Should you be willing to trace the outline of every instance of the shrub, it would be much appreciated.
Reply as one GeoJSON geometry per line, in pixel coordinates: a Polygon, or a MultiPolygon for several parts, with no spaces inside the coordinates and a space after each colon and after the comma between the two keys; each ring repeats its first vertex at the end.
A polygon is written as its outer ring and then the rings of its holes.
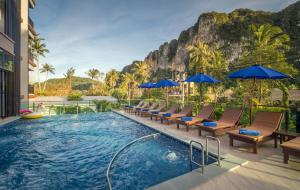
{"type": "Polygon", "coordinates": [[[81,96],[82,98],[82,93],[79,91],[74,91],[67,97],[68,101],[78,101],[82,100],[81,96]]]}
{"type": "Polygon", "coordinates": [[[94,113],[94,110],[92,108],[88,107],[83,107],[85,108],[82,108],[80,113],[94,113]]]}
{"type": "Polygon", "coordinates": [[[80,106],[76,107],[78,106],[57,106],[55,109],[56,114],[77,114],[77,110],[78,108],[78,113],[80,113],[81,109],[81,107],[80,106]]]}
{"type": "Polygon", "coordinates": [[[69,106],[56,106],[55,109],[56,114],[69,114],[86,113],[90,113],[94,112],[92,108],[88,107],[84,107],[73,105],[69,106]]]}
{"type": "Polygon", "coordinates": [[[112,96],[118,100],[118,102],[119,102],[123,100],[127,99],[127,94],[126,90],[125,93],[122,89],[116,88],[118,89],[114,89],[112,92],[112,96]]]}

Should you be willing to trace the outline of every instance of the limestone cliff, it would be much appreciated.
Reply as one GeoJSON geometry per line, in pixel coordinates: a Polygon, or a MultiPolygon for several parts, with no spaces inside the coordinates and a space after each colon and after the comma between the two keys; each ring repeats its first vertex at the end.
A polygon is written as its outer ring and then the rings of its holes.
{"type": "MultiPolygon", "coordinates": [[[[248,36],[248,28],[250,24],[257,24],[270,23],[282,27],[286,33],[290,35],[292,42],[293,49],[300,51],[300,2],[291,5],[285,9],[277,13],[258,11],[254,11],[247,9],[238,9],[230,13],[218,13],[214,12],[202,14],[199,18],[195,25],[186,30],[182,31],[178,39],[174,39],[161,45],[158,49],[151,52],[147,55],[145,59],[151,66],[153,76],[158,79],[162,77],[158,74],[163,70],[174,71],[185,71],[189,63],[189,57],[186,48],[187,46],[197,40],[200,40],[217,47],[223,52],[230,64],[235,64],[243,51],[243,47],[248,36]]],[[[130,65],[124,68],[123,72],[129,71],[131,66],[130,65]]]]}

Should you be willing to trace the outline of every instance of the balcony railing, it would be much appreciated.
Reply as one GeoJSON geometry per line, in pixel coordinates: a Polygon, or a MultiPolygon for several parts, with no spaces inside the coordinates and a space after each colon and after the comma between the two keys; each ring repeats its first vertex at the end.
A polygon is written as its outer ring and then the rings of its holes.
{"type": "Polygon", "coordinates": [[[28,18],[28,27],[30,32],[35,36],[37,35],[36,30],[35,32],[34,24],[33,20],[29,17],[28,18]]]}
{"type": "Polygon", "coordinates": [[[28,18],[29,25],[31,25],[34,29],[34,24],[33,20],[29,17],[28,18]]]}
{"type": "Polygon", "coordinates": [[[29,6],[32,10],[34,8],[36,3],[35,0],[29,0],[29,6]]]}
{"type": "Polygon", "coordinates": [[[37,66],[34,61],[34,57],[29,48],[28,51],[28,62],[32,67],[36,67],[37,66]]]}

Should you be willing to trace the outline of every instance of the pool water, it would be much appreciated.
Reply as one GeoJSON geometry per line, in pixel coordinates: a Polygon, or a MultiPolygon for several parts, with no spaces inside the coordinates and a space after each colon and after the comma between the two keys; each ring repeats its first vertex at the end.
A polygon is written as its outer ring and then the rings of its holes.
{"type": "MultiPolygon", "coordinates": [[[[108,189],[106,178],[106,170],[111,159],[118,150],[131,141],[135,139],[149,134],[156,133],[156,131],[109,111],[108,113],[102,113],[75,115],[69,115],[45,117],[37,120],[19,120],[0,128],[0,189],[108,189]]],[[[189,155],[188,145],[161,134],[158,138],[146,140],[137,143],[125,150],[116,160],[113,165],[111,172],[112,185],[113,189],[143,189],[188,172],[190,171],[189,155]]]]}

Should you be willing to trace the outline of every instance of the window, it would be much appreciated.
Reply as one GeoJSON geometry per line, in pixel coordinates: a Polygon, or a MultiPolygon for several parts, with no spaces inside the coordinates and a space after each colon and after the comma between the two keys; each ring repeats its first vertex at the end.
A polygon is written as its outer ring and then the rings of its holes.
{"type": "Polygon", "coordinates": [[[0,32],[5,33],[5,0],[0,0],[0,32]]]}
{"type": "Polygon", "coordinates": [[[0,68],[13,72],[14,70],[14,63],[13,56],[6,53],[2,50],[0,48],[0,68]]]}

